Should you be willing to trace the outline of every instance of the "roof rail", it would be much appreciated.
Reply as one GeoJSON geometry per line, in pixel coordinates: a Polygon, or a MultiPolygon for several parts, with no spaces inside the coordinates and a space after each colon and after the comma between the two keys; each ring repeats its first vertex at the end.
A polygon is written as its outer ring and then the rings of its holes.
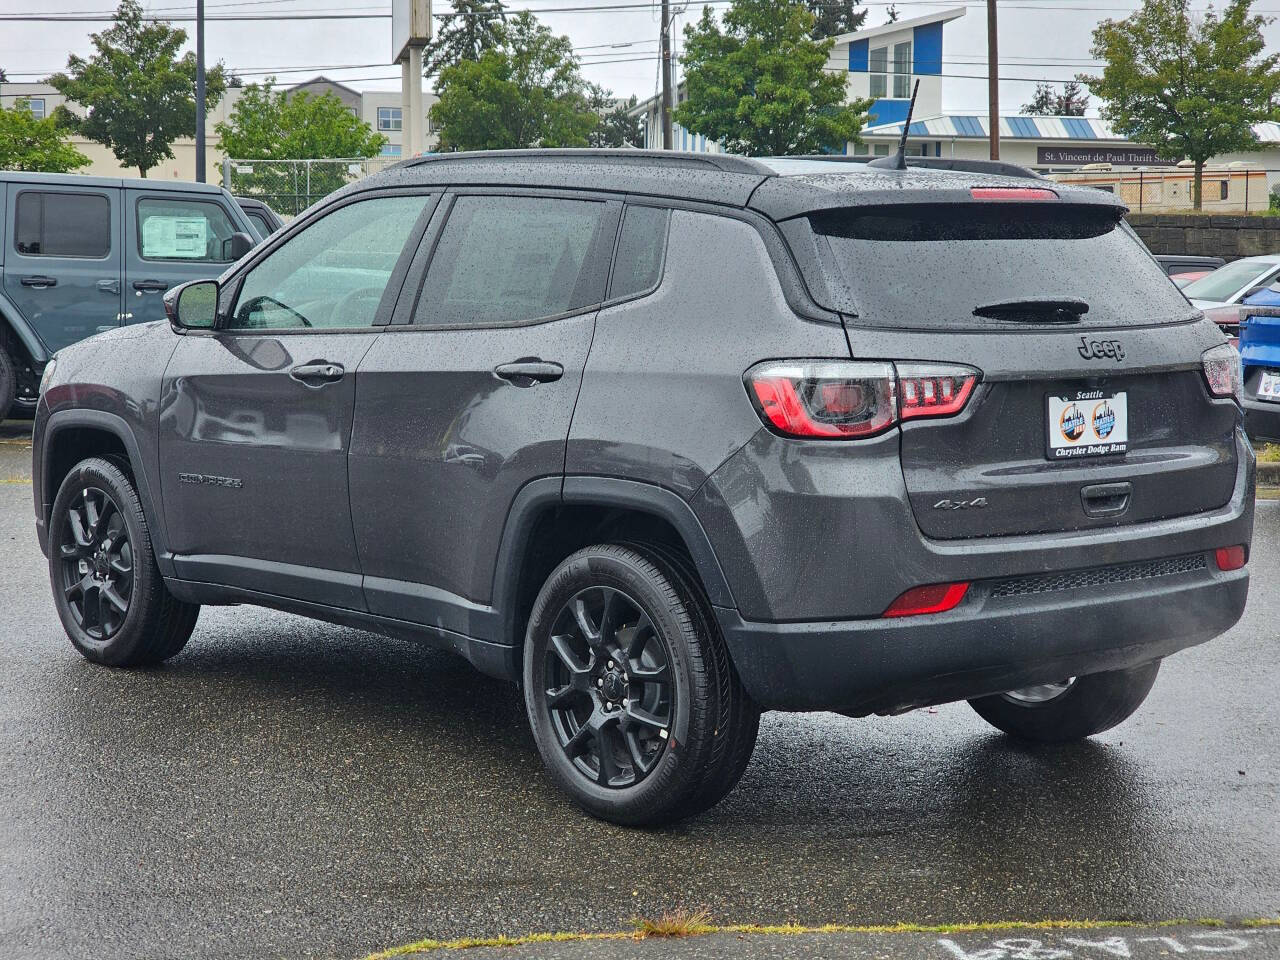
{"type": "MultiPolygon", "coordinates": [[[[978,159],[906,156],[907,168],[917,168],[951,170],[962,172],[982,173],[1021,178],[1048,179],[1028,168],[1008,162],[978,159]]],[[[785,158],[838,163],[867,164],[875,158],[869,155],[815,154],[785,158]]]]}
{"type": "Polygon", "coordinates": [[[403,167],[452,162],[500,161],[543,162],[584,162],[601,161],[623,165],[642,165],[683,167],[710,167],[724,172],[749,174],[759,176],[776,176],[775,172],[764,164],[750,158],[729,154],[697,153],[651,150],[604,148],[564,149],[549,149],[475,151],[429,154],[409,159],[397,165],[403,167]]]}

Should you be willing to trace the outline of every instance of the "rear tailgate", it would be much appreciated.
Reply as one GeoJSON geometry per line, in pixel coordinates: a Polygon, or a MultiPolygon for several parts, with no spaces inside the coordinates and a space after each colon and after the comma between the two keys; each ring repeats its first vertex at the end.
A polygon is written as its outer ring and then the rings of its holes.
{"type": "Polygon", "coordinates": [[[982,370],[982,383],[957,417],[908,421],[901,428],[901,463],[914,514],[923,533],[938,539],[1057,532],[1129,524],[1211,510],[1229,502],[1238,472],[1235,431],[1241,413],[1233,400],[1212,398],[1205,383],[1200,355],[1223,340],[1221,333],[1190,306],[1108,205],[1041,201],[1034,203],[909,203],[824,211],[808,218],[827,287],[847,295],[846,324],[854,358],[964,363],[982,370]]]}

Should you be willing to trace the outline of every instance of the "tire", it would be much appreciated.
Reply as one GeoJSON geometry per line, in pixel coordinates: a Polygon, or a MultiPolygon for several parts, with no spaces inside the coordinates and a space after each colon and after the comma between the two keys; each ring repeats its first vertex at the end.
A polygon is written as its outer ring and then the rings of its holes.
{"type": "Polygon", "coordinates": [[[691,562],[681,552],[659,543],[631,542],[623,544],[657,562],[665,562],[669,574],[697,617],[696,628],[700,635],[715,637],[717,641],[711,645],[721,686],[730,695],[723,697],[716,735],[721,742],[718,759],[714,760],[702,787],[689,801],[684,816],[693,816],[712,808],[735,787],[751,761],[758,735],[761,712],[758,706],[747,694],[733,666],[709,602],[691,562]]]}
{"type": "Polygon", "coordinates": [[[697,583],[664,549],[631,544],[589,546],[566,559],[550,575],[534,603],[524,646],[523,675],[526,707],[534,738],[549,775],[579,806],[596,817],[625,826],[652,826],[676,821],[706,810],[731,790],[750,759],[760,712],[745,696],[697,583]]]}
{"type": "Polygon", "coordinates": [[[1031,700],[1016,691],[970,700],[970,705],[983,719],[1012,737],[1041,743],[1059,743],[1083,739],[1113,728],[1131,716],[1145,700],[1155,682],[1161,661],[1156,660],[1130,669],[1105,672],[1075,678],[1063,692],[1047,699],[1031,700]]]}
{"type": "Polygon", "coordinates": [[[156,665],[181,651],[194,631],[200,607],[177,600],[168,591],[156,565],[147,520],[132,482],[119,467],[105,459],[93,458],[78,463],[63,481],[54,502],[49,529],[49,569],[55,604],[66,633],[77,650],[91,662],[120,667],[156,665]]]}
{"type": "Polygon", "coordinates": [[[0,346],[0,421],[5,420],[13,406],[17,391],[17,378],[16,367],[12,360],[2,346],[0,346]]]}

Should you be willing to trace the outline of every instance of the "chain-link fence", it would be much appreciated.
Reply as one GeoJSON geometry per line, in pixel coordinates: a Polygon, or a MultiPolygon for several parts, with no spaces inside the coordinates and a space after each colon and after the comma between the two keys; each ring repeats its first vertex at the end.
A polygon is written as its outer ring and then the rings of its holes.
{"type": "MultiPolygon", "coordinates": [[[[1194,206],[1194,169],[1180,166],[1145,170],[1081,170],[1050,172],[1045,175],[1061,183],[1089,186],[1116,194],[1135,213],[1161,213],[1190,212],[1194,206]]],[[[1202,212],[1234,215],[1266,212],[1271,207],[1273,186],[1280,191],[1280,170],[1243,167],[1207,167],[1202,174],[1202,212]]]]}
{"type": "Polygon", "coordinates": [[[285,218],[292,218],[323,197],[345,185],[377,172],[399,161],[398,157],[376,157],[347,159],[263,160],[224,159],[222,167],[223,184],[234,195],[259,198],[285,218]]]}

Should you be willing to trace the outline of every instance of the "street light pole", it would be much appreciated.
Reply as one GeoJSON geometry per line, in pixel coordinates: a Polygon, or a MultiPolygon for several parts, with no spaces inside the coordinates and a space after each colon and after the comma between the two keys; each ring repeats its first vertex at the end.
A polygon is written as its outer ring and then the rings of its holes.
{"type": "Polygon", "coordinates": [[[999,120],[999,71],[996,0],[987,0],[988,55],[989,69],[989,125],[990,159],[999,160],[1000,135],[999,120]]]}
{"type": "MultiPolygon", "coordinates": [[[[205,130],[206,122],[206,87],[204,33],[204,0],[196,0],[196,116],[195,147],[196,153],[195,176],[197,182],[206,182],[205,130]]],[[[224,184],[228,189],[230,184],[224,184]]]]}
{"type": "Polygon", "coordinates": [[[671,78],[670,17],[669,0],[662,0],[661,9],[661,58],[662,80],[661,122],[662,130],[662,150],[674,150],[674,140],[672,122],[672,108],[673,96],[671,78]]]}

